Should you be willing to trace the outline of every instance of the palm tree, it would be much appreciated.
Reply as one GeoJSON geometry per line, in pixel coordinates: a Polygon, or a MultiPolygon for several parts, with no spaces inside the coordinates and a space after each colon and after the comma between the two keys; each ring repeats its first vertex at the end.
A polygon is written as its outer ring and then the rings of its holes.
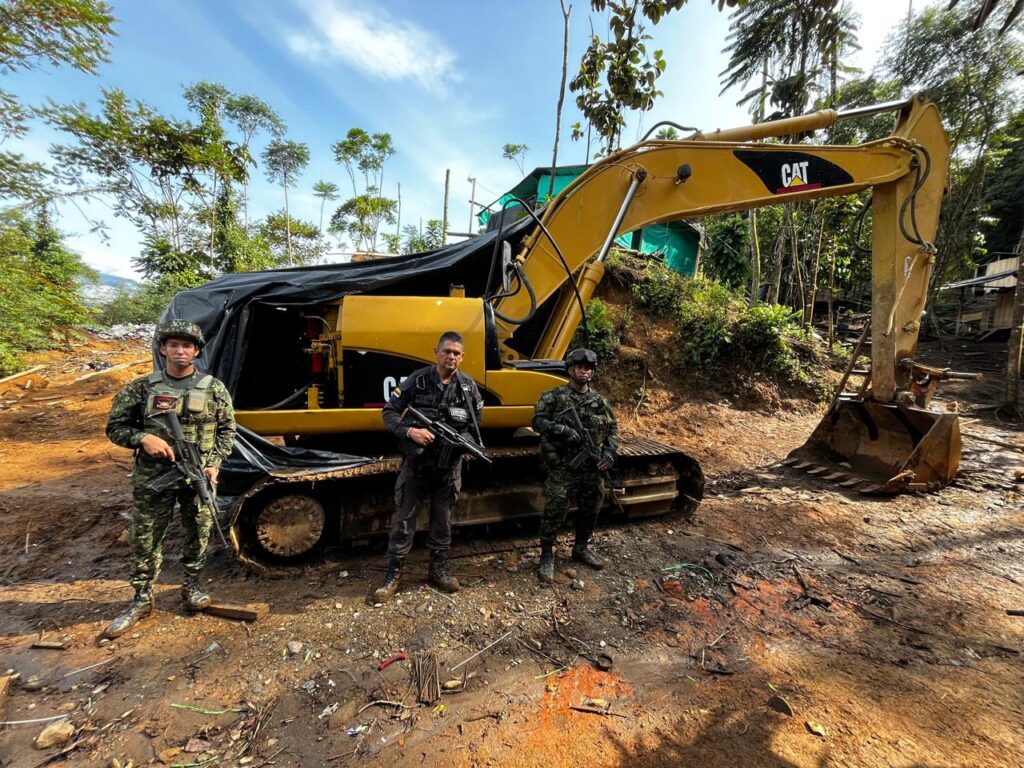
{"type": "MultiPolygon", "coordinates": [[[[972,26],[973,31],[977,31],[985,24],[988,19],[1000,4],[1000,0],[985,0],[980,6],[972,26]]],[[[1016,0],[1004,20],[999,32],[1000,35],[1006,32],[1015,21],[1024,9],[1024,0],[1016,0]]],[[[950,10],[959,4],[959,0],[950,0],[948,8],[950,10]]]]}
{"type": "Polygon", "coordinates": [[[334,201],[338,199],[339,195],[339,187],[332,182],[320,180],[313,185],[314,196],[321,199],[320,218],[319,228],[320,236],[320,254],[322,257],[323,239],[323,218],[324,206],[327,201],[334,201]]]}

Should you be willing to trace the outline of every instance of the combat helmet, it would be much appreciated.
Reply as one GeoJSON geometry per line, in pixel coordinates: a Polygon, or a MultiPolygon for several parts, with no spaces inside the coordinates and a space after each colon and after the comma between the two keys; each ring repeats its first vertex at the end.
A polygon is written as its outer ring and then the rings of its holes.
{"type": "Polygon", "coordinates": [[[598,360],[597,355],[594,351],[584,348],[578,348],[569,352],[565,359],[565,368],[567,372],[570,366],[576,364],[588,364],[596,369],[598,360]]]}
{"type": "Polygon", "coordinates": [[[205,340],[201,328],[195,323],[182,319],[172,319],[161,323],[156,327],[155,340],[158,345],[173,337],[191,339],[197,346],[200,353],[205,345],[205,340]]]}

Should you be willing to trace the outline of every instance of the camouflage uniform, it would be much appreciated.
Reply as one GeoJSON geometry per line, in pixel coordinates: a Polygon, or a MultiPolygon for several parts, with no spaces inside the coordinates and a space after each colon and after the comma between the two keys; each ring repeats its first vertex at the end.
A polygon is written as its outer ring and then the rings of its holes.
{"type": "Polygon", "coordinates": [[[574,406],[584,427],[601,453],[610,452],[613,458],[617,447],[617,425],[610,405],[604,397],[591,389],[583,393],[578,392],[569,384],[546,391],[536,405],[532,426],[541,435],[540,454],[547,471],[544,487],[545,506],[540,525],[540,539],[542,546],[550,546],[564,522],[572,501],[576,502],[576,541],[578,546],[585,547],[593,532],[603,500],[606,483],[605,474],[598,471],[596,459],[589,459],[577,469],[569,468],[569,461],[583,449],[581,442],[568,442],[559,433],[576,428],[568,411],[570,406],[574,406]]]}
{"type": "Polygon", "coordinates": [[[182,561],[187,577],[195,579],[204,564],[207,545],[213,522],[212,511],[198,505],[196,493],[176,468],[163,458],[150,457],[140,446],[145,435],[151,434],[170,440],[161,420],[146,416],[172,407],[177,411],[186,440],[197,442],[204,467],[217,467],[231,453],[235,432],[234,412],[230,396],[224,384],[212,376],[197,371],[181,380],[159,371],[127,384],[114,398],[106,427],[106,435],[116,445],[137,450],[132,477],[133,503],[129,540],[133,553],[133,567],[129,581],[137,592],[148,592],[159,575],[163,558],[162,543],[172,517],[175,500],[179,503],[185,541],[182,561]]]}

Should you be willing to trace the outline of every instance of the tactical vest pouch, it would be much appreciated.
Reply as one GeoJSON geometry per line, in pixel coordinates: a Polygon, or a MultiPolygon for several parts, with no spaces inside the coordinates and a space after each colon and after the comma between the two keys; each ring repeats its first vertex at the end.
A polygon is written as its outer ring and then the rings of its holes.
{"type": "Polygon", "coordinates": [[[183,399],[181,395],[158,391],[154,391],[149,394],[146,404],[146,417],[153,416],[173,409],[180,417],[183,411],[183,399]]]}
{"type": "Polygon", "coordinates": [[[205,413],[210,399],[208,389],[190,389],[188,393],[187,402],[187,408],[190,414],[201,415],[205,413]]]}
{"type": "Polygon", "coordinates": [[[199,429],[198,441],[200,451],[204,453],[212,451],[215,446],[216,428],[216,424],[212,422],[200,424],[199,429]]]}

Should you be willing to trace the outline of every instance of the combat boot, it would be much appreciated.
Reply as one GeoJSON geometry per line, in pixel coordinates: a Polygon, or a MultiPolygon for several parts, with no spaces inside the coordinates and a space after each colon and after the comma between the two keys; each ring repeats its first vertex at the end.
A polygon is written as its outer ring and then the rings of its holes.
{"type": "Polygon", "coordinates": [[[542,582],[551,583],[554,581],[554,559],[553,550],[550,544],[542,547],[538,570],[538,577],[542,582]]]}
{"type": "Polygon", "coordinates": [[[451,573],[448,566],[447,555],[444,551],[436,551],[431,553],[429,573],[429,578],[432,583],[443,591],[451,593],[457,592],[460,588],[459,582],[451,573]]]}
{"type": "Polygon", "coordinates": [[[392,556],[389,560],[388,568],[382,585],[372,593],[371,599],[373,603],[386,603],[393,597],[399,588],[401,572],[404,564],[404,558],[392,556]]]}
{"type": "Polygon", "coordinates": [[[204,610],[209,606],[212,601],[211,596],[201,588],[198,576],[186,574],[182,587],[181,594],[182,600],[188,612],[199,612],[204,610]]]}
{"type": "Polygon", "coordinates": [[[154,609],[154,600],[151,590],[137,590],[133,599],[124,612],[115,618],[102,633],[103,638],[114,639],[122,635],[152,613],[154,609]]]}
{"type": "Polygon", "coordinates": [[[578,542],[573,546],[571,558],[575,561],[584,564],[596,570],[601,570],[605,567],[603,561],[597,557],[595,553],[589,549],[588,544],[585,540],[583,543],[578,542]]]}

